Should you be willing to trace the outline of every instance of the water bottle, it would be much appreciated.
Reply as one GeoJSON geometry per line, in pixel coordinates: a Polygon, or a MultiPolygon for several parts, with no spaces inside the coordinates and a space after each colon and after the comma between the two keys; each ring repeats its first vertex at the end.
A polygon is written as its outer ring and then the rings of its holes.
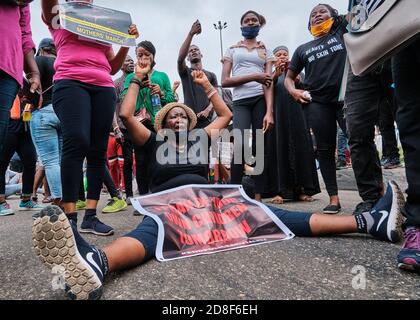
{"type": "Polygon", "coordinates": [[[155,114],[162,108],[160,96],[159,94],[155,94],[151,96],[151,102],[152,108],[155,114]]]}

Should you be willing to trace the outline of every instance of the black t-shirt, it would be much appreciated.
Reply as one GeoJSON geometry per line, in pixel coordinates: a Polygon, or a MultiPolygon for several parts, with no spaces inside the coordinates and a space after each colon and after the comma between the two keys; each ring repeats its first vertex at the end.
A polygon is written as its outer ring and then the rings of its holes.
{"type": "Polygon", "coordinates": [[[44,91],[51,88],[43,94],[43,107],[48,105],[52,103],[52,91],[53,91],[51,87],[53,83],[53,77],[55,73],[54,65],[55,61],[55,57],[37,56],[35,59],[39,69],[41,77],[42,90],[44,91]]]}
{"type": "Polygon", "coordinates": [[[289,68],[291,70],[298,74],[305,69],[305,79],[302,83],[305,90],[309,91],[312,97],[313,101],[323,103],[337,103],[341,86],[345,64],[347,54],[343,38],[343,34],[347,32],[347,21],[341,16],[338,20],[338,25],[329,34],[317,39],[311,41],[298,47],[293,56],[289,68]]]}
{"type": "MultiPolygon", "coordinates": [[[[184,103],[188,106],[192,108],[195,112],[197,114],[201,112],[206,108],[207,108],[210,102],[204,90],[201,86],[196,84],[193,80],[191,75],[192,69],[187,67],[184,72],[180,71],[179,74],[182,83],[184,98],[184,103]]],[[[203,70],[212,85],[215,87],[218,85],[217,78],[215,74],[207,70],[203,70]]]]}
{"type": "MultiPolygon", "coordinates": [[[[150,160],[148,170],[150,175],[151,187],[151,191],[155,188],[168,180],[184,174],[195,174],[203,177],[207,179],[209,167],[208,162],[208,151],[209,149],[207,136],[203,139],[192,139],[193,131],[189,133],[189,137],[194,141],[188,141],[186,150],[180,154],[173,145],[165,141],[158,141],[158,137],[156,133],[152,132],[150,138],[142,148],[148,153],[152,155],[150,160]]],[[[164,140],[160,136],[159,140],[164,140]]]]}

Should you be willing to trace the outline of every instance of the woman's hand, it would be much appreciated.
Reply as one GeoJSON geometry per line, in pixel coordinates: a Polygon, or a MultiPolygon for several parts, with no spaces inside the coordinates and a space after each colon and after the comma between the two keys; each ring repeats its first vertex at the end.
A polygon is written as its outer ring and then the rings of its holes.
{"type": "Polygon", "coordinates": [[[147,74],[150,72],[151,68],[151,58],[149,57],[143,56],[137,63],[135,70],[135,76],[137,79],[141,81],[146,78],[147,74]]]}
{"type": "Polygon", "coordinates": [[[264,133],[269,130],[271,130],[274,126],[274,118],[272,113],[271,112],[266,114],[263,120],[263,131],[264,133]]]}
{"type": "Polygon", "coordinates": [[[296,89],[291,92],[292,97],[299,103],[304,104],[308,104],[311,102],[310,98],[309,98],[303,93],[305,92],[304,90],[296,89]]]}
{"type": "Polygon", "coordinates": [[[136,39],[139,38],[139,33],[136,25],[135,24],[131,24],[128,30],[128,32],[129,34],[135,36],[136,39]]]}
{"type": "Polygon", "coordinates": [[[255,81],[260,83],[268,87],[272,84],[273,80],[272,76],[270,74],[266,73],[256,73],[255,76],[255,81]]]}

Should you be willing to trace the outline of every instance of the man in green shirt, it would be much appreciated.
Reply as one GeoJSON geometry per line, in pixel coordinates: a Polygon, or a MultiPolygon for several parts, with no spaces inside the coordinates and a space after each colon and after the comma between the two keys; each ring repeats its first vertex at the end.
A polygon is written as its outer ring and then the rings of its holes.
{"type": "MultiPolygon", "coordinates": [[[[175,101],[170,80],[166,73],[155,70],[155,58],[156,50],[153,44],[148,41],[143,41],[138,44],[136,52],[138,60],[145,56],[152,56],[152,68],[149,74],[149,81],[145,83],[149,86],[148,87],[141,89],[137,101],[135,112],[139,112],[141,108],[146,108],[150,116],[152,125],[153,127],[156,111],[152,106],[152,101],[151,97],[157,93],[160,97],[161,105],[162,107],[171,102],[175,101]]],[[[123,98],[124,98],[130,84],[130,82],[134,76],[134,72],[133,74],[128,75],[125,81],[123,93],[123,98]]]]}

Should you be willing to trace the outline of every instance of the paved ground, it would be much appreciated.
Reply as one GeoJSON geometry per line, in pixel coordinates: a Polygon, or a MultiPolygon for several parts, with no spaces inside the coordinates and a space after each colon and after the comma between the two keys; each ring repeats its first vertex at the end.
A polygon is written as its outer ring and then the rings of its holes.
{"type": "MultiPolygon", "coordinates": [[[[374,240],[368,236],[354,235],[346,236],[318,238],[299,238],[283,242],[200,257],[190,258],[172,262],[160,263],[155,260],[129,271],[112,275],[107,281],[103,299],[186,299],[261,299],[265,300],[278,299],[420,299],[420,276],[401,272],[396,267],[396,257],[400,246],[374,240]],[[360,283],[351,271],[361,267],[366,271],[366,288],[358,290],[352,287],[352,283],[360,283]]],[[[31,248],[31,214],[27,212],[19,212],[13,216],[0,218],[0,299],[65,299],[61,291],[53,291],[51,285],[51,275],[38,260],[31,248]]],[[[100,218],[114,227],[117,234],[110,238],[86,237],[92,243],[101,246],[124,234],[138,224],[141,218],[132,215],[132,206],[127,211],[106,216],[101,214],[100,218]]],[[[291,203],[282,206],[294,210],[321,210],[326,204],[326,195],[324,191],[313,204],[291,203]]],[[[341,195],[344,211],[349,212],[359,200],[356,191],[342,191],[341,195]]],[[[12,200],[11,204],[15,209],[19,200],[12,200]]],[[[103,196],[102,205],[107,199],[103,196]]]]}

